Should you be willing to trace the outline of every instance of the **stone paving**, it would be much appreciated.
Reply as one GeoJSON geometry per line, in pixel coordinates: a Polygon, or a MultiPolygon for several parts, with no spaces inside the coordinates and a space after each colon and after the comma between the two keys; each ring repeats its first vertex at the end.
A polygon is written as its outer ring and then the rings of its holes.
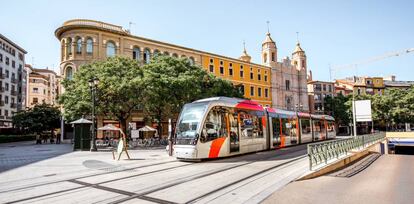
{"type": "MultiPolygon", "coordinates": [[[[313,179],[293,182],[275,192],[263,202],[266,204],[271,204],[275,203],[280,204],[314,204],[312,203],[325,204],[338,203],[343,204],[366,203],[385,204],[394,203],[396,204],[413,203],[414,199],[414,156],[408,155],[400,155],[389,154],[382,155],[362,171],[358,171],[359,162],[337,172],[313,179]],[[357,170],[356,174],[349,174],[345,176],[341,174],[348,169],[357,170]]],[[[367,160],[371,159],[368,156],[367,160]]]]}
{"type": "Polygon", "coordinates": [[[119,161],[112,160],[111,152],[94,152],[80,151],[72,152],[70,144],[35,145],[28,143],[18,143],[0,146],[0,164],[5,166],[0,174],[0,203],[244,203],[258,203],[278,189],[307,172],[308,164],[305,145],[276,150],[256,153],[223,159],[199,162],[184,162],[168,156],[165,149],[137,150],[129,150],[132,160],[125,160],[125,156],[119,161]]]}

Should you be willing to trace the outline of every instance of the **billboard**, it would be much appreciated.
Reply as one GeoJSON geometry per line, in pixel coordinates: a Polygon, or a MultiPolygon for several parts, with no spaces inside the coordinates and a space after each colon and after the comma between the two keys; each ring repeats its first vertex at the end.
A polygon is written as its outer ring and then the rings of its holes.
{"type": "Polygon", "coordinates": [[[356,122],[367,122],[372,121],[371,102],[370,100],[357,100],[359,101],[354,101],[355,112],[356,122]]]}

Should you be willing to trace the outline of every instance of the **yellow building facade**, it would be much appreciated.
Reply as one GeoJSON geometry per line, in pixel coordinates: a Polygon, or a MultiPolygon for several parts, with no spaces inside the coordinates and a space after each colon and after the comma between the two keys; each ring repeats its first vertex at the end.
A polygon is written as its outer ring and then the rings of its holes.
{"type": "Polygon", "coordinates": [[[63,78],[71,78],[81,65],[97,60],[102,60],[108,57],[117,55],[129,57],[137,60],[143,63],[149,63],[149,61],[154,55],[161,54],[179,58],[187,58],[192,63],[199,65],[211,73],[216,76],[230,81],[244,90],[244,96],[253,100],[264,106],[272,106],[271,79],[271,67],[250,62],[250,58],[245,50],[242,56],[238,59],[194,49],[132,35],[120,26],[110,24],[102,22],[90,20],[75,19],[66,22],[54,32],[61,43],[61,59],[60,70],[63,78]]]}

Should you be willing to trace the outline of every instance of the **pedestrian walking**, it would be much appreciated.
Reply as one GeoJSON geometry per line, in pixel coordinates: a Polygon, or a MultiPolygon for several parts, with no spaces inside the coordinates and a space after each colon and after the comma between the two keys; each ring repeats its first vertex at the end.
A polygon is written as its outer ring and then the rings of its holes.
{"type": "Polygon", "coordinates": [[[41,144],[42,142],[41,143],[41,138],[39,134],[36,134],[36,144],[41,144]]]}
{"type": "Polygon", "coordinates": [[[43,139],[43,143],[46,144],[47,144],[48,137],[46,136],[48,135],[42,135],[43,139]]]}
{"type": "Polygon", "coordinates": [[[60,144],[61,142],[61,135],[59,132],[56,137],[56,144],[60,144]]]}

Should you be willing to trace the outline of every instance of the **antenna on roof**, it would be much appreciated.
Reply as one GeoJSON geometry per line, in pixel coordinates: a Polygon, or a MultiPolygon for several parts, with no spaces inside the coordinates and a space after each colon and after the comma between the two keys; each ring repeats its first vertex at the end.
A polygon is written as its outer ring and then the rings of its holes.
{"type": "Polygon", "coordinates": [[[35,67],[34,62],[34,57],[32,55],[32,64],[31,62],[33,69],[35,67]]]}

